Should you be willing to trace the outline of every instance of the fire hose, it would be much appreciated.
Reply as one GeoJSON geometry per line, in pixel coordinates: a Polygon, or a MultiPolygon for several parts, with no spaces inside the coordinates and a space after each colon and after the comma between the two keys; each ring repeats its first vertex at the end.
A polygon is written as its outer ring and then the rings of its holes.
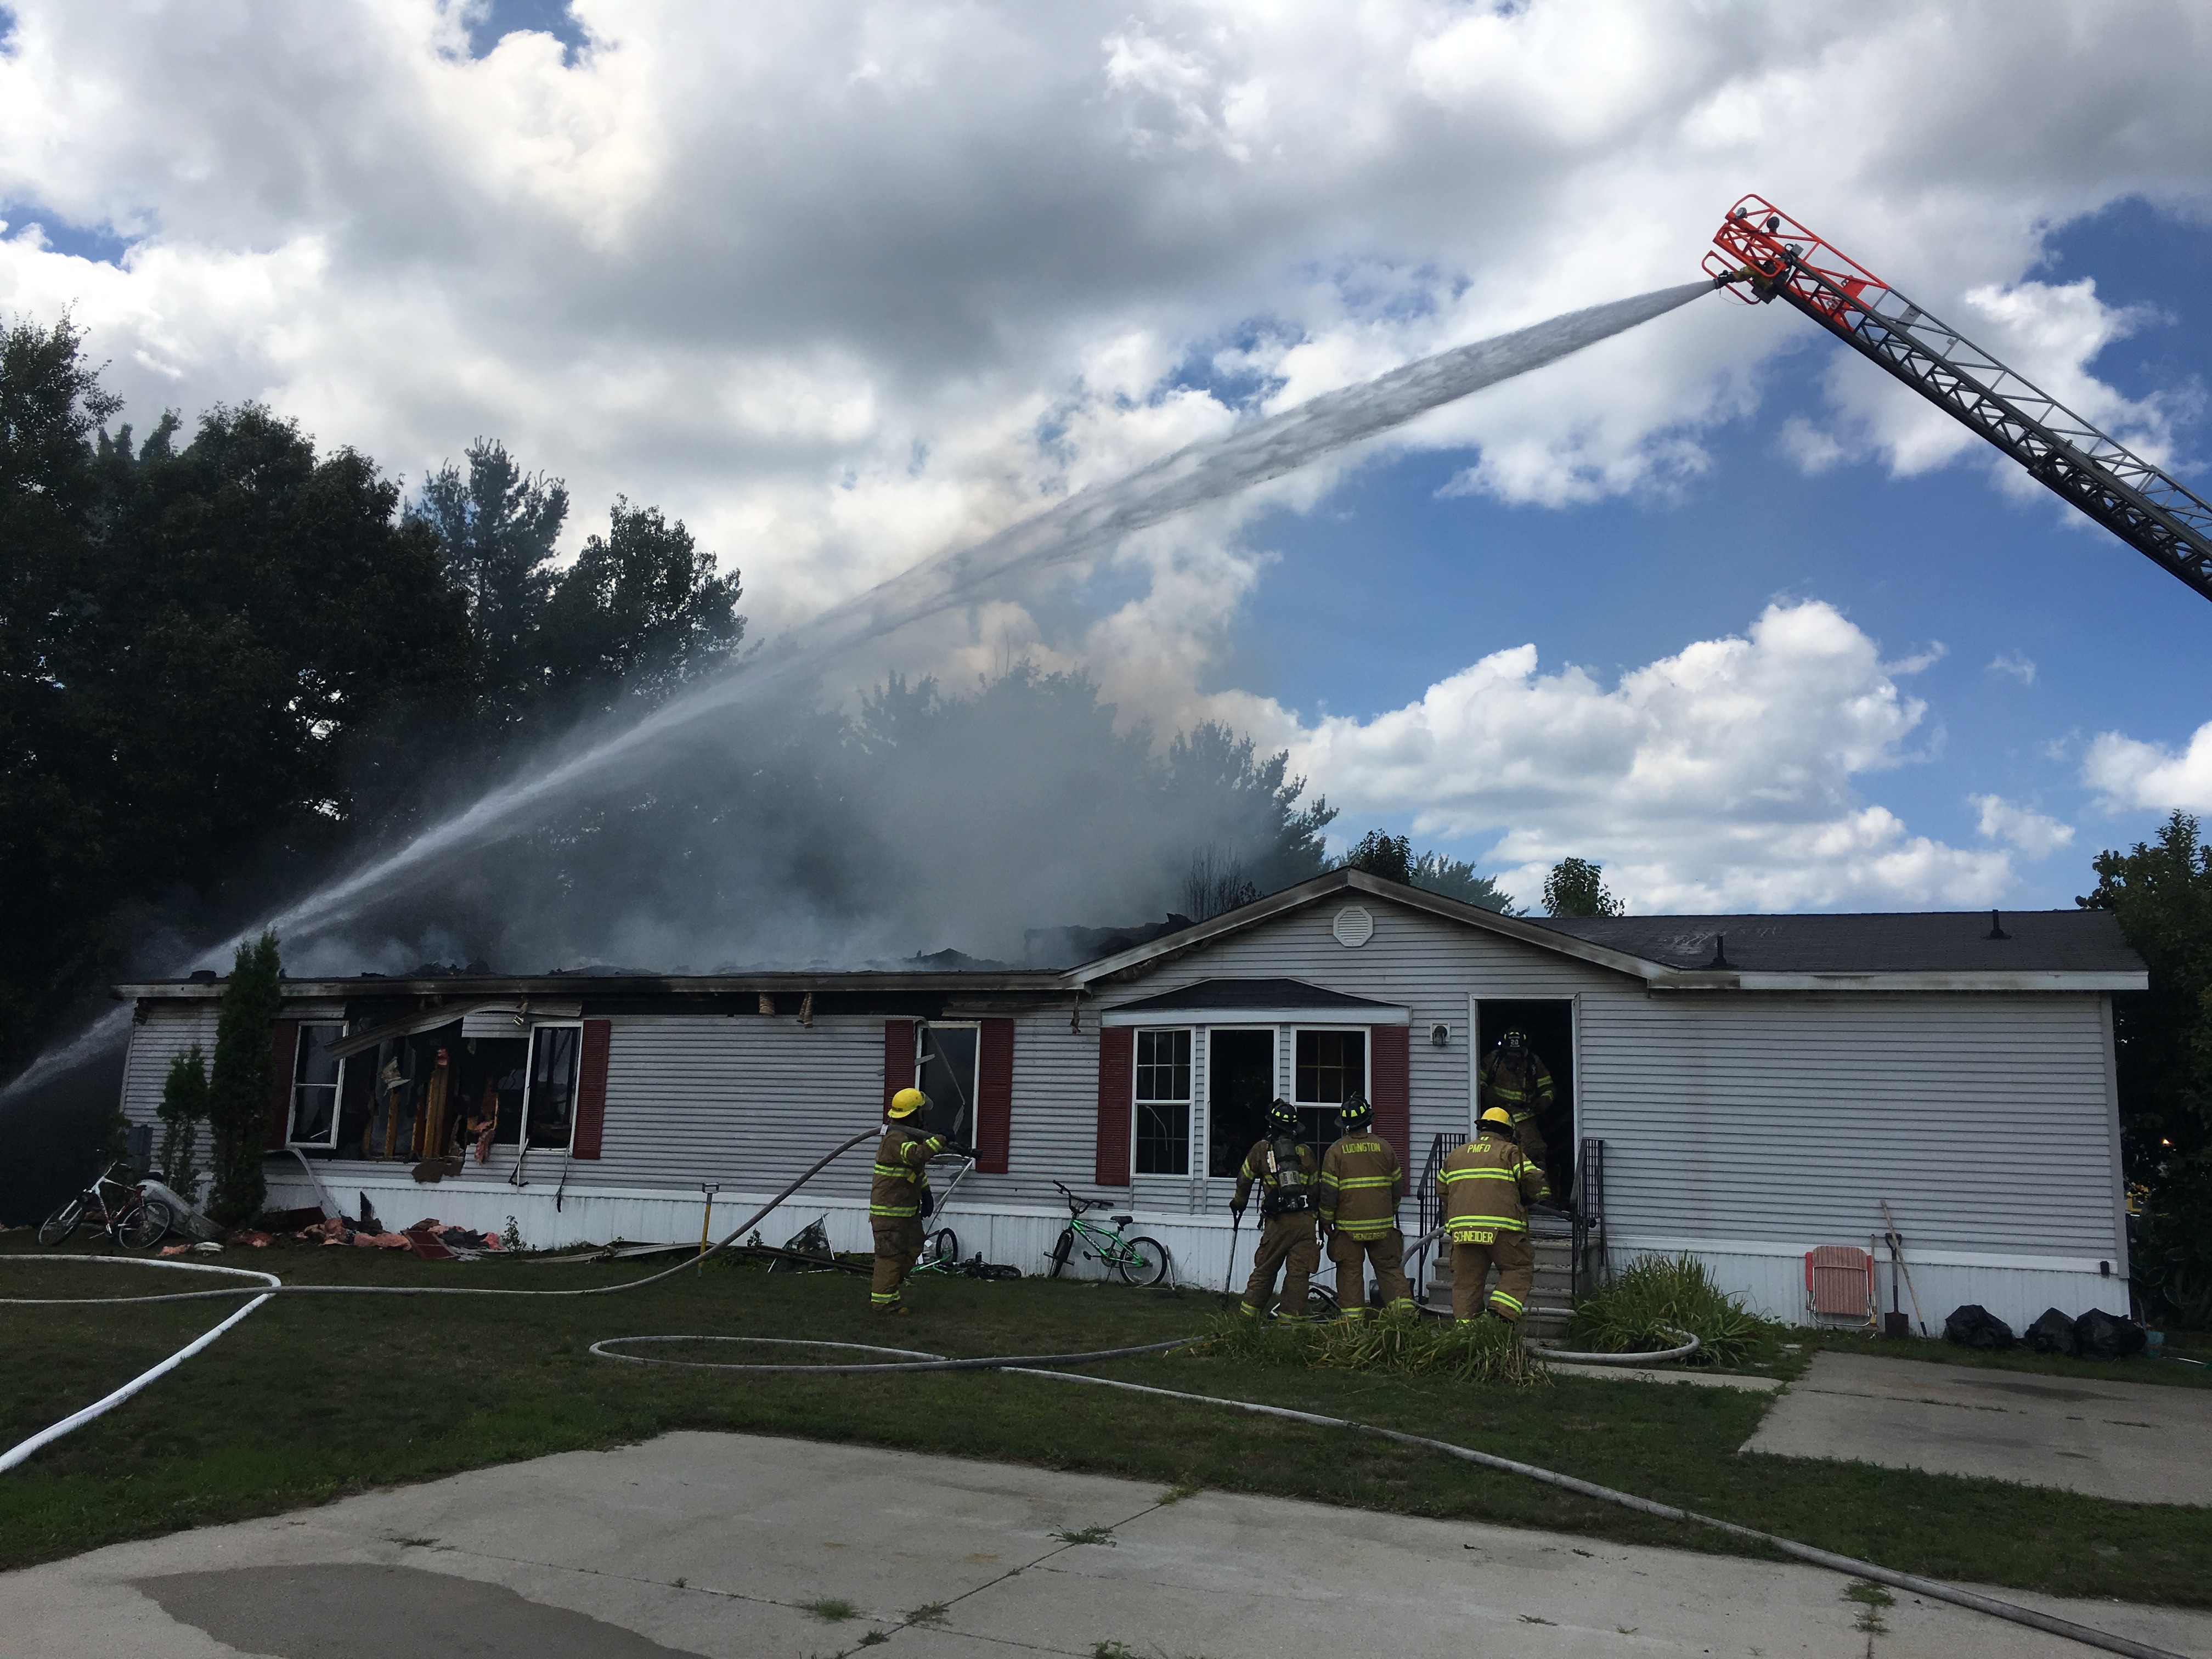
{"type": "MultiPolygon", "coordinates": [[[[589,1348],[596,1357],[636,1364],[763,1373],[869,1374],[992,1370],[1222,1407],[1315,1426],[1370,1434],[1670,1521],[1703,1526],[1820,1567],[1960,1607],[2131,1659],[2187,1659],[2185,1656],[1936,1580],[1918,1577],[1479,1449],[1373,1424],[1243,1400],[1208,1395],[1042,1367],[1092,1363],[1160,1353],[1206,1340],[1200,1336],[1073,1354],[954,1358],[885,1346],[787,1339],[667,1335],[604,1339],[589,1348]],[[680,1360],[610,1352],[617,1346],[703,1341],[887,1355],[888,1361],[807,1364],[680,1360]]],[[[250,1295],[252,1301],[191,1344],[101,1400],[1,1454],[0,1471],[16,1467],[39,1449],[114,1407],[207,1346],[265,1302],[285,1294],[471,1295],[544,1297],[604,1295],[635,1289],[678,1274],[690,1261],[621,1285],[568,1290],[503,1290],[483,1287],[283,1285],[273,1276],[249,1270],[121,1258],[0,1256],[0,1261],[76,1260],[249,1273],[263,1282],[259,1286],[133,1297],[0,1298],[0,1305],[39,1306],[130,1305],[250,1295]]],[[[701,1256],[722,1250],[842,1154],[878,1133],[872,1127],[832,1150],[701,1256]]],[[[1694,1351],[1694,1340],[1668,1355],[1601,1356],[1609,1363],[1645,1362],[1694,1351]]]]}

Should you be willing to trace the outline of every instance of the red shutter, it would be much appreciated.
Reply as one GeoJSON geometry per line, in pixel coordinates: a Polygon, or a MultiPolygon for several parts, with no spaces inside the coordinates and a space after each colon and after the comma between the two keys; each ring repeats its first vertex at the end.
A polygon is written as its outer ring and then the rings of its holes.
{"type": "Polygon", "coordinates": [[[884,1063],[883,1085],[883,1109],[887,1115],[895,1092],[914,1085],[915,1068],[915,1029],[912,1019],[887,1019],[884,1027],[884,1063]]]}
{"type": "Polygon", "coordinates": [[[984,1018],[981,1023],[976,1116],[973,1136],[978,1155],[976,1170],[982,1173],[1006,1173],[1008,1170],[1013,1080],[1014,1021],[1010,1018],[984,1018]]]}
{"type": "Polygon", "coordinates": [[[265,1150],[282,1152],[287,1145],[300,1021],[279,1019],[273,1024],[271,1115],[265,1150]]]}
{"type": "Polygon", "coordinates": [[[1132,1113],[1133,1109],[1133,1029],[1125,1027],[1100,1030],[1098,1108],[1095,1181],[1101,1186],[1127,1187],[1130,1183],[1132,1113]]]}
{"type": "Polygon", "coordinates": [[[611,1042],[611,1020],[599,1018],[583,1021],[574,1126],[571,1157],[595,1160],[601,1158],[611,1042]]]}
{"type": "Polygon", "coordinates": [[[1376,1129],[1397,1152],[1403,1164],[1410,1164],[1414,1155],[1410,1142],[1409,1028],[1405,1025],[1370,1026],[1370,1099],[1376,1129]]]}

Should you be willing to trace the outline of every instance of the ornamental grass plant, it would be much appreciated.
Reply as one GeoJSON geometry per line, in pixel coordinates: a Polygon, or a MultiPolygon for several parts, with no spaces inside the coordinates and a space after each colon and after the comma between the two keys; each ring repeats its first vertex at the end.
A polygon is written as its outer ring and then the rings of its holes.
{"type": "Polygon", "coordinates": [[[1595,1352],[1652,1352],[1682,1346],[1681,1331],[1696,1335],[1700,1344],[1690,1364],[1733,1365],[1747,1358],[1766,1335],[1766,1324],[1714,1284],[1703,1264],[1687,1255],[1641,1257],[1618,1273],[1609,1285],[1582,1300],[1563,1341],[1567,1350],[1595,1352]]]}
{"type": "Polygon", "coordinates": [[[1251,1318],[1228,1312],[1217,1317],[1211,1334],[1193,1353],[1275,1366],[1449,1378],[1456,1382],[1530,1387],[1548,1383],[1549,1376],[1540,1356],[1525,1347],[1517,1327],[1488,1317],[1462,1324],[1398,1316],[1294,1322],[1251,1318]]]}

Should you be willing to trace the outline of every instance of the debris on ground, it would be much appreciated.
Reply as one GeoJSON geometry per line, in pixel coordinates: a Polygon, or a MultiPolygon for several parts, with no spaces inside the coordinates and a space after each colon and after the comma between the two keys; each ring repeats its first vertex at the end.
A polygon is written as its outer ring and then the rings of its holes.
{"type": "Polygon", "coordinates": [[[2104,1360],[2124,1358],[2143,1351],[2148,1342],[2148,1334],[2142,1325],[2094,1308],[2075,1322],[2073,1334],[2081,1358],[2104,1360]]]}

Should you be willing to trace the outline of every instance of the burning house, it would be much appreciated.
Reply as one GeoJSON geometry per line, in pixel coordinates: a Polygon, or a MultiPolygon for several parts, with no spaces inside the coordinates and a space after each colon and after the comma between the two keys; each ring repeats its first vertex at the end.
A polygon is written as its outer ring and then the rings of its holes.
{"type": "MultiPolygon", "coordinates": [[[[1889,1304],[1883,1205],[1906,1240],[1912,1287],[1928,1316],[1975,1301],[2019,1326],[2046,1307],[2129,1310],[2111,995],[2145,987],[2145,969],[2105,912],[1517,919],[1340,870],[1070,969],[640,975],[605,972],[285,981],[266,1167],[273,1206],[337,1202],[496,1231],[510,1216],[531,1245],[696,1237],[707,1186],[732,1222],[917,1083],[980,1155],[945,1216],[967,1250],[1039,1272],[1068,1216],[1055,1182],[1108,1200],[1170,1249],[1182,1282],[1220,1284],[1230,1261],[1231,1178],[1272,1097],[1293,1100],[1324,1143],[1344,1096],[1363,1092],[1416,1177],[1440,1153],[1469,1133],[1479,1058],[1508,1027],[1525,1031],[1557,1083],[1546,1132],[1551,1179],[1586,1273],[1650,1252],[1690,1253],[1765,1315],[1808,1319],[1808,1252],[1848,1245],[1882,1258],[1875,1291],[1889,1304]]],[[[213,1038],[221,982],[208,976],[118,987],[136,1006],[123,1103],[132,1122],[151,1122],[171,1056],[213,1038]]],[[[762,1226],[771,1243],[821,1217],[836,1249],[866,1249],[867,1158],[836,1164],[762,1226]]]]}

